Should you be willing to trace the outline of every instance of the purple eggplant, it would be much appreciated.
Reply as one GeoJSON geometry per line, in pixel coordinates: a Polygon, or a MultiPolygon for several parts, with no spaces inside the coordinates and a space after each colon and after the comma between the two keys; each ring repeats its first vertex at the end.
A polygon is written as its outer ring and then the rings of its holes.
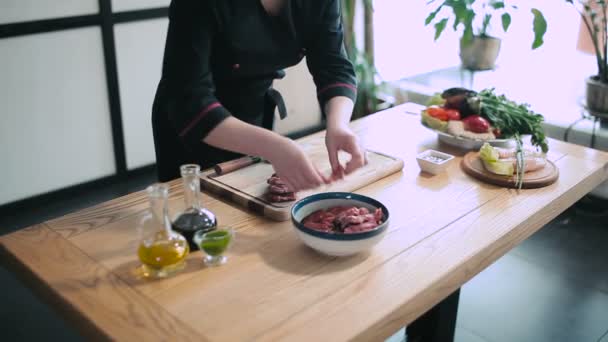
{"type": "Polygon", "coordinates": [[[464,88],[458,87],[446,89],[440,96],[447,101],[444,107],[458,110],[463,118],[467,116],[480,113],[481,105],[479,98],[477,96],[477,92],[464,88]]]}

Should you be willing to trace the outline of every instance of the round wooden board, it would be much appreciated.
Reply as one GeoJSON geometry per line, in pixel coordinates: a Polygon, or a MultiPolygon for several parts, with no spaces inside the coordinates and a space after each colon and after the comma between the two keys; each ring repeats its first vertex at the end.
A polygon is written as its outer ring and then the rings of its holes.
{"type": "MultiPolygon", "coordinates": [[[[481,160],[478,156],[480,152],[468,152],[461,161],[461,166],[465,173],[479,180],[487,183],[505,187],[516,188],[515,177],[502,176],[494,174],[486,170],[481,160]]],[[[547,165],[542,169],[535,171],[525,173],[522,188],[528,188],[526,189],[544,187],[554,183],[559,178],[559,171],[555,164],[549,160],[547,160],[547,165]]]]}

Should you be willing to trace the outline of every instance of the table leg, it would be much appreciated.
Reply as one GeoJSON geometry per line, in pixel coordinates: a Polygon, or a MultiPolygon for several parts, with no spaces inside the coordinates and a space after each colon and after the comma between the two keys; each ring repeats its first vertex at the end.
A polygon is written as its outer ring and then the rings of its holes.
{"type": "Polygon", "coordinates": [[[460,290],[458,289],[413,322],[406,327],[407,342],[449,342],[454,340],[460,290]]]}
{"type": "Polygon", "coordinates": [[[586,118],[584,117],[578,119],[571,124],[565,129],[564,134],[563,140],[566,142],[568,142],[568,140],[570,132],[574,127],[574,126],[586,118]]]}
{"type": "MultiPolygon", "coordinates": [[[[591,139],[590,147],[593,148],[595,148],[596,132],[596,130],[597,124],[600,118],[596,116],[594,119],[593,124],[591,139]]],[[[601,125],[601,122],[600,123],[601,125]]]]}

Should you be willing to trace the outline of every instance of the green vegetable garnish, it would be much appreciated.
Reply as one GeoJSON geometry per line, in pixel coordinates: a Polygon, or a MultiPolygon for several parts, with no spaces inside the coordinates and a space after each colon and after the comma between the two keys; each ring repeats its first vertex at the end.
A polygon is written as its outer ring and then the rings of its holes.
{"type": "Polygon", "coordinates": [[[517,144],[516,157],[517,169],[516,180],[516,184],[518,188],[518,190],[521,190],[523,183],[524,170],[525,166],[525,161],[523,149],[523,144],[519,135],[517,133],[515,137],[517,144]]]}
{"type": "Polygon", "coordinates": [[[508,161],[503,161],[499,160],[499,154],[497,150],[488,143],[483,143],[485,144],[481,147],[479,156],[483,163],[485,168],[493,173],[506,176],[513,176],[515,171],[512,162],[508,161]]]}
{"type": "Polygon", "coordinates": [[[490,120],[493,126],[501,130],[502,138],[513,138],[520,139],[519,135],[531,134],[531,143],[536,146],[540,147],[543,153],[548,152],[548,146],[545,134],[542,126],[543,116],[530,110],[530,104],[518,104],[508,99],[503,95],[496,95],[493,88],[483,90],[468,100],[473,100],[478,101],[480,115],[490,120]]]}
{"type": "Polygon", "coordinates": [[[480,151],[480,158],[485,161],[490,162],[494,162],[498,161],[499,157],[499,152],[488,143],[484,143],[481,148],[480,151]]]}

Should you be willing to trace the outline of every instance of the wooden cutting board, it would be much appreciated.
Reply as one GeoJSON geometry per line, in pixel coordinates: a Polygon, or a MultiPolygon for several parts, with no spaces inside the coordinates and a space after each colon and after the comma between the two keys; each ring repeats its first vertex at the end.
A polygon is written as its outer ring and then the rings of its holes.
{"type": "MultiPolygon", "coordinates": [[[[272,203],[267,201],[264,195],[268,188],[267,179],[275,172],[270,164],[262,162],[217,177],[213,169],[205,170],[201,175],[201,187],[220,196],[225,199],[276,221],[285,221],[290,219],[290,210],[295,201],[282,203],[272,203]]],[[[321,187],[317,189],[296,193],[297,200],[316,193],[337,191],[344,192],[351,192],[392,174],[400,171],[404,166],[403,160],[374,151],[367,151],[368,164],[347,176],[342,180],[321,187]]],[[[309,141],[301,146],[315,165],[325,174],[329,175],[331,171],[328,157],[323,138],[309,141]]],[[[348,159],[348,154],[342,154],[338,156],[343,163],[348,159]]]]}
{"type": "MultiPolygon", "coordinates": [[[[468,152],[462,160],[461,165],[464,172],[477,179],[484,182],[504,187],[517,188],[515,178],[514,176],[505,176],[497,175],[486,170],[479,156],[479,152],[468,152]]],[[[554,163],[547,159],[547,165],[543,168],[539,170],[525,173],[524,176],[522,188],[538,188],[547,186],[554,183],[559,178],[559,170],[554,163]]]]}

